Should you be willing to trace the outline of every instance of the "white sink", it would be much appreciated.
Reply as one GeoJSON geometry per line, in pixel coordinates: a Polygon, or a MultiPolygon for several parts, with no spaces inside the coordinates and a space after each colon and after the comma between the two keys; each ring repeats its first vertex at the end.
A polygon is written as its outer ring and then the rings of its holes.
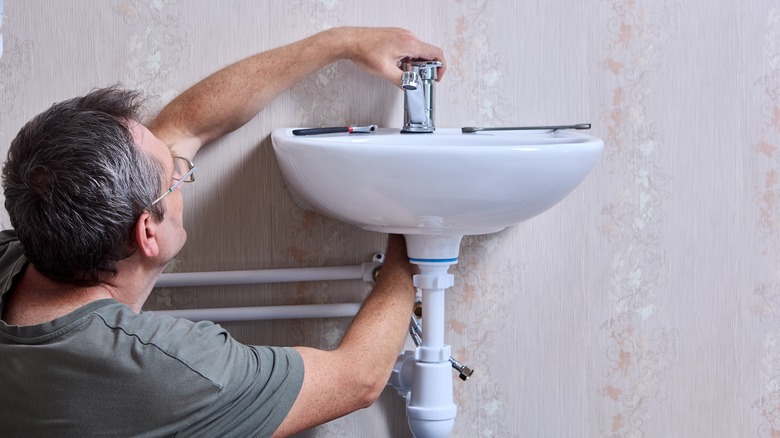
{"type": "Polygon", "coordinates": [[[290,188],[307,207],[332,218],[374,231],[406,235],[411,259],[434,261],[456,261],[461,236],[493,233],[542,213],[563,199],[581,182],[597,162],[603,148],[602,140],[579,132],[566,130],[504,131],[461,133],[461,129],[438,129],[432,134],[402,134],[396,129],[380,129],[371,134],[335,134],[294,136],[291,128],[276,129],[272,134],[274,148],[282,173],[290,188]]]}
{"type": "Polygon", "coordinates": [[[453,427],[457,411],[453,400],[451,349],[445,342],[445,290],[454,284],[454,276],[447,273],[449,266],[457,262],[461,236],[496,232],[541,213],[559,202],[582,181],[598,160],[603,148],[602,140],[574,131],[494,131],[463,134],[459,129],[439,129],[429,134],[401,134],[399,130],[383,129],[371,134],[335,134],[294,136],[291,129],[276,129],[272,135],[274,149],[282,172],[295,198],[309,208],[336,219],[373,231],[405,234],[410,261],[420,266],[414,282],[422,298],[422,338],[414,352],[408,351],[399,355],[389,383],[406,399],[409,425],[414,435],[421,438],[447,437],[453,427]]]}

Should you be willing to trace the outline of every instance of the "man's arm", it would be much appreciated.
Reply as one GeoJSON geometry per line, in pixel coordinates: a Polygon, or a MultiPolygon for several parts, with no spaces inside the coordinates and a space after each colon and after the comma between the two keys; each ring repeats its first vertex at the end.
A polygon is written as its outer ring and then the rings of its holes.
{"type": "MultiPolygon", "coordinates": [[[[349,59],[366,71],[385,78],[399,86],[402,73],[398,65],[404,58],[417,58],[445,61],[441,49],[418,40],[410,31],[394,28],[364,28],[342,27],[327,30],[294,43],[246,58],[220,70],[192,86],[170,102],[150,124],[149,129],[160,139],[173,147],[177,154],[191,159],[201,146],[244,125],[279,94],[322,67],[342,59],[349,59]]],[[[438,71],[442,76],[446,66],[438,71]]]]}
{"type": "MultiPolygon", "coordinates": [[[[211,75],[184,92],[165,107],[149,127],[156,136],[173,147],[177,154],[191,159],[201,146],[240,127],[251,119],[276,96],[315,71],[339,59],[349,59],[368,72],[383,77],[399,87],[402,73],[398,64],[405,58],[445,61],[441,49],[423,42],[406,30],[391,28],[334,28],[294,43],[244,59],[211,75]]],[[[278,430],[276,435],[285,436],[344,415],[369,405],[378,397],[387,382],[406,335],[415,296],[412,278],[415,268],[408,261],[403,236],[390,236],[384,264],[376,286],[364,303],[338,347],[331,352],[302,347],[297,348],[303,358],[305,371],[303,386],[290,412],[278,430]]]]}
{"type": "Polygon", "coordinates": [[[353,320],[338,347],[333,352],[301,347],[296,347],[304,361],[304,380],[302,388],[291,410],[276,432],[274,436],[287,436],[323,423],[371,405],[381,393],[387,383],[406,336],[415,299],[415,289],[411,280],[417,269],[408,262],[405,241],[401,235],[389,235],[385,260],[376,285],[353,320]]]}

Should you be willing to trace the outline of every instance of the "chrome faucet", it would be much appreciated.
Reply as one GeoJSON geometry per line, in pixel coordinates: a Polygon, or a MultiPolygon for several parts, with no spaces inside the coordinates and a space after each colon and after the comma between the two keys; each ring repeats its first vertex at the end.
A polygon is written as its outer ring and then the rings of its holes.
{"type": "Polygon", "coordinates": [[[433,97],[434,83],[437,77],[437,69],[443,65],[441,61],[410,61],[402,63],[403,75],[401,81],[401,87],[405,90],[404,107],[404,125],[401,131],[405,133],[430,133],[435,131],[434,120],[434,101],[433,97]]]}

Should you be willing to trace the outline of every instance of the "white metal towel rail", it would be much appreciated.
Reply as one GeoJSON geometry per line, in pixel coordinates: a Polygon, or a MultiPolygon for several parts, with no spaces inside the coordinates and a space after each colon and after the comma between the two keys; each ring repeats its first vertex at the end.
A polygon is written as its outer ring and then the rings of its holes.
{"type": "MultiPolygon", "coordinates": [[[[375,270],[383,262],[383,254],[379,253],[374,256],[373,261],[351,266],[234,271],[197,272],[189,273],[170,273],[162,274],[156,283],[156,287],[184,287],[259,284],[308,281],[360,280],[373,283],[375,270]]],[[[158,310],[153,312],[193,320],[209,320],[223,322],[261,320],[343,317],[352,317],[357,313],[361,303],[342,303],[338,304],[314,304],[248,307],[196,309],[158,310]]]]}

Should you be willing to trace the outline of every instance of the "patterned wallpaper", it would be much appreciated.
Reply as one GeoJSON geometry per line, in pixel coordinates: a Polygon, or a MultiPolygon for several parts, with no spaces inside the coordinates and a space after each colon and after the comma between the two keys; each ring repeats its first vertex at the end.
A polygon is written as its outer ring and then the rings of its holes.
{"type": "Polygon", "coordinates": [[[761,322],[755,336],[761,341],[761,349],[755,357],[755,372],[760,378],[759,390],[752,407],[760,417],[759,434],[772,437],[780,435],[780,328],[780,254],[778,250],[778,212],[777,197],[780,186],[777,181],[778,163],[777,149],[780,139],[780,11],[776,5],[771,5],[763,18],[761,40],[756,43],[761,49],[763,69],[754,77],[760,112],[755,122],[750,148],[756,163],[753,191],[753,206],[758,218],[756,225],[759,240],[753,248],[754,256],[768,265],[765,274],[754,279],[753,316],[761,322]]]}
{"type": "MultiPolygon", "coordinates": [[[[3,53],[0,62],[0,147],[3,151],[24,122],[55,101],[119,81],[153,96],[148,109],[152,115],[177,93],[215,69],[244,57],[337,25],[402,26],[445,49],[450,67],[438,90],[437,124],[444,127],[591,122],[606,146],[601,163],[574,193],[546,213],[494,235],[464,237],[455,285],[448,293],[447,339],[457,359],[476,368],[472,381],[454,383],[459,410],[453,437],[780,437],[780,68],[780,7],[773,2],[609,0],[574,2],[563,0],[480,0],[369,2],[354,0],[292,0],[281,2],[186,0],[134,0],[37,2],[6,0],[2,12],[3,53]]],[[[249,124],[199,154],[200,181],[186,191],[189,240],[173,269],[181,272],[358,264],[383,248],[385,238],[300,209],[285,188],[271,149],[269,131],[283,126],[373,123],[398,128],[402,119],[402,96],[395,87],[342,62],[326,67],[282,95],[249,124]]],[[[343,282],[157,290],[148,301],[148,309],[343,302],[363,299],[367,284],[343,282]]],[[[224,323],[235,337],[247,343],[333,347],[349,323],[348,319],[224,323]]],[[[375,406],[302,434],[308,437],[409,437],[402,400],[389,389],[375,406]]]]}

